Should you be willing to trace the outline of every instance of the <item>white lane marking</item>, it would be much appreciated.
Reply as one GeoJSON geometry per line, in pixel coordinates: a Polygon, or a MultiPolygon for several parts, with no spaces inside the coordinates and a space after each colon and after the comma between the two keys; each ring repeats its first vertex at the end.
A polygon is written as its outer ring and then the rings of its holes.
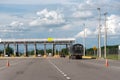
{"type": "Polygon", "coordinates": [[[53,63],[49,60],[48,60],[50,64],[51,64],[63,75],[67,80],[71,80],[72,79],[68,76],[66,75],[68,74],[66,74],[53,63]]]}
{"type": "Polygon", "coordinates": [[[65,75],[64,74],[66,73],[61,72],[61,74],[65,75]]]}
{"type": "Polygon", "coordinates": [[[71,78],[69,77],[65,77],[69,80],[71,80],[71,78]]]}
{"type": "Polygon", "coordinates": [[[68,75],[64,74],[65,77],[68,75]]]}

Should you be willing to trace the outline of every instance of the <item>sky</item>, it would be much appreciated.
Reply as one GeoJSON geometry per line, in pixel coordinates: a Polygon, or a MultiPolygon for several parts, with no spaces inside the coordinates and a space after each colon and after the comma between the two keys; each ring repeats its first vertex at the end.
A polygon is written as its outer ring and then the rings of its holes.
{"type": "Polygon", "coordinates": [[[105,16],[103,14],[107,12],[106,18],[107,32],[107,45],[120,45],[120,0],[1,0],[0,3],[0,38],[2,39],[6,39],[6,38],[10,39],[14,39],[33,38],[46,38],[50,37],[55,38],[74,38],[76,39],[76,43],[80,43],[83,44],[84,34],[85,32],[85,42],[87,47],[90,47],[97,46],[98,36],[98,29],[99,21],[98,23],[99,13],[97,9],[98,8],[100,8],[101,20],[100,24],[101,26],[101,46],[105,45],[104,44],[105,16]]]}

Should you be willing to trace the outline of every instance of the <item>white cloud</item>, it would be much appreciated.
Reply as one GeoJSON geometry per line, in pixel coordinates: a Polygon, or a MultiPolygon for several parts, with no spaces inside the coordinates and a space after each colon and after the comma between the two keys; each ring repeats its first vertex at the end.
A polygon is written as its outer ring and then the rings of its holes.
{"type": "Polygon", "coordinates": [[[85,28],[85,32],[84,31],[79,32],[77,35],[75,35],[75,38],[84,37],[84,34],[86,38],[87,36],[89,36],[89,35],[93,35],[94,33],[90,30],[88,28],[85,28]],[[84,33],[85,33],[85,34],[84,33]]]}
{"type": "Polygon", "coordinates": [[[75,11],[77,12],[73,13],[73,17],[81,18],[88,17],[92,16],[93,15],[92,12],[88,11],[75,11]]]}
{"type": "MultiPolygon", "coordinates": [[[[120,16],[116,15],[109,15],[111,16],[107,17],[107,23],[106,21],[107,31],[107,35],[111,38],[115,38],[113,37],[118,38],[119,38],[120,32],[120,16]]],[[[101,37],[104,37],[105,27],[104,25],[106,24],[104,22],[101,27],[101,37]]],[[[94,33],[92,33],[94,36],[98,34],[98,27],[95,31],[91,31],[94,33]]]]}
{"type": "Polygon", "coordinates": [[[11,32],[21,32],[28,29],[28,27],[27,29],[24,25],[24,23],[17,21],[12,21],[10,24],[0,25],[0,29],[1,27],[0,32],[6,32],[4,33],[11,32]]]}
{"type": "Polygon", "coordinates": [[[14,22],[10,23],[10,26],[14,27],[18,27],[23,25],[23,23],[18,21],[12,21],[14,22]]]}
{"type": "Polygon", "coordinates": [[[46,1],[40,0],[1,0],[0,3],[5,4],[51,4],[55,3],[53,4],[58,3],[66,3],[70,1],[66,0],[44,0],[46,1]]]}
{"type": "Polygon", "coordinates": [[[49,32],[53,32],[53,29],[49,29],[49,32]]]}
{"type": "Polygon", "coordinates": [[[97,7],[97,4],[104,4],[110,1],[111,0],[98,1],[100,0],[95,1],[97,0],[86,0],[85,3],[91,5],[95,5],[95,3],[97,7]]]}
{"type": "Polygon", "coordinates": [[[72,29],[72,25],[68,24],[66,25],[65,25],[62,27],[60,27],[64,30],[68,30],[72,29]]]}
{"type": "Polygon", "coordinates": [[[30,26],[36,26],[41,25],[45,25],[58,24],[64,23],[66,21],[63,19],[63,15],[59,13],[56,13],[58,12],[51,10],[53,11],[49,11],[46,9],[43,10],[36,13],[38,16],[38,18],[30,22],[30,26]]]}
{"type": "MultiPolygon", "coordinates": [[[[107,18],[108,19],[106,24],[107,24],[107,33],[108,33],[108,35],[117,35],[117,34],[120,34],[120,25],[119,24],[120,24],[120,16],[117,16],[117,15],[111,15],[107,18]]],[[[101,31],[103,34],[105,30],[105,27],[104,26],[102,26],[101,31]]],[[[103,24],[104,25],[104,24],[103,24]]]]}
{"type": "Polygon", "coordinates": [[[84,1],[76,6],[74,8],[74,13],[72,15],[73,17],[78,18],[87,18],[93,16],[93,14],[92,10],[89,9],[93,7],[92,3],[94,3],[90,1],[92,0],[87,0],[85,1],[84,1]]]}
{"type": "Polygon", "coordinates": [[[111,33],[114,34],[120,34],[120,24],[119,26],[120,22],[120,16],[114,15],[110,15],[112,16],[108,17],[107,25],[109,34],[111,33]]]}
{"type": "Polygon", "coordinates": [[[86,0],[87,5],[88,4],[92,4],[92,0],[86,0]]]}

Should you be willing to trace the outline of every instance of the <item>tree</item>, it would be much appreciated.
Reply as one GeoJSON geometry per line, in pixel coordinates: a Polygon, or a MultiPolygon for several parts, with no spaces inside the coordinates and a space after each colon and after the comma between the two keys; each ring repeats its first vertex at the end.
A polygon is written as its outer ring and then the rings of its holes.
{"type": "Polygon", "coordinates": [[[13,55],[13,49],[11,47],[7,47],[6,50],[6,54],[9,56],[13,55]]]}
{"type": "Polygon", "coordinates": [[[60,54],[67,55],[68,55],[68,49],[64,48],[62,49],[60,54]]]}
{"type": "Polygon", "coordinates": [[[44,50],[43,49],[41,50],[37,50],[37,54],[38,54],[44,55],[44,50]]]}
{"type": "Polygon", "coordinates": [[[48,53],[52,53],[52,49],[47,49],[46,52],[48,53]]]}

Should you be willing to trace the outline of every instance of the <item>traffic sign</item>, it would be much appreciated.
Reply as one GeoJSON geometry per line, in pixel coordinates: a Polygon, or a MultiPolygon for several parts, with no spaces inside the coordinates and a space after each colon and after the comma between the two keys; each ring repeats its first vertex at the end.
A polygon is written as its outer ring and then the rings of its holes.
{"type": "Polygon", "coordinates": [[[96,45],[95,47],[94,45],[93,50],[97,50],[96,45]]]}

